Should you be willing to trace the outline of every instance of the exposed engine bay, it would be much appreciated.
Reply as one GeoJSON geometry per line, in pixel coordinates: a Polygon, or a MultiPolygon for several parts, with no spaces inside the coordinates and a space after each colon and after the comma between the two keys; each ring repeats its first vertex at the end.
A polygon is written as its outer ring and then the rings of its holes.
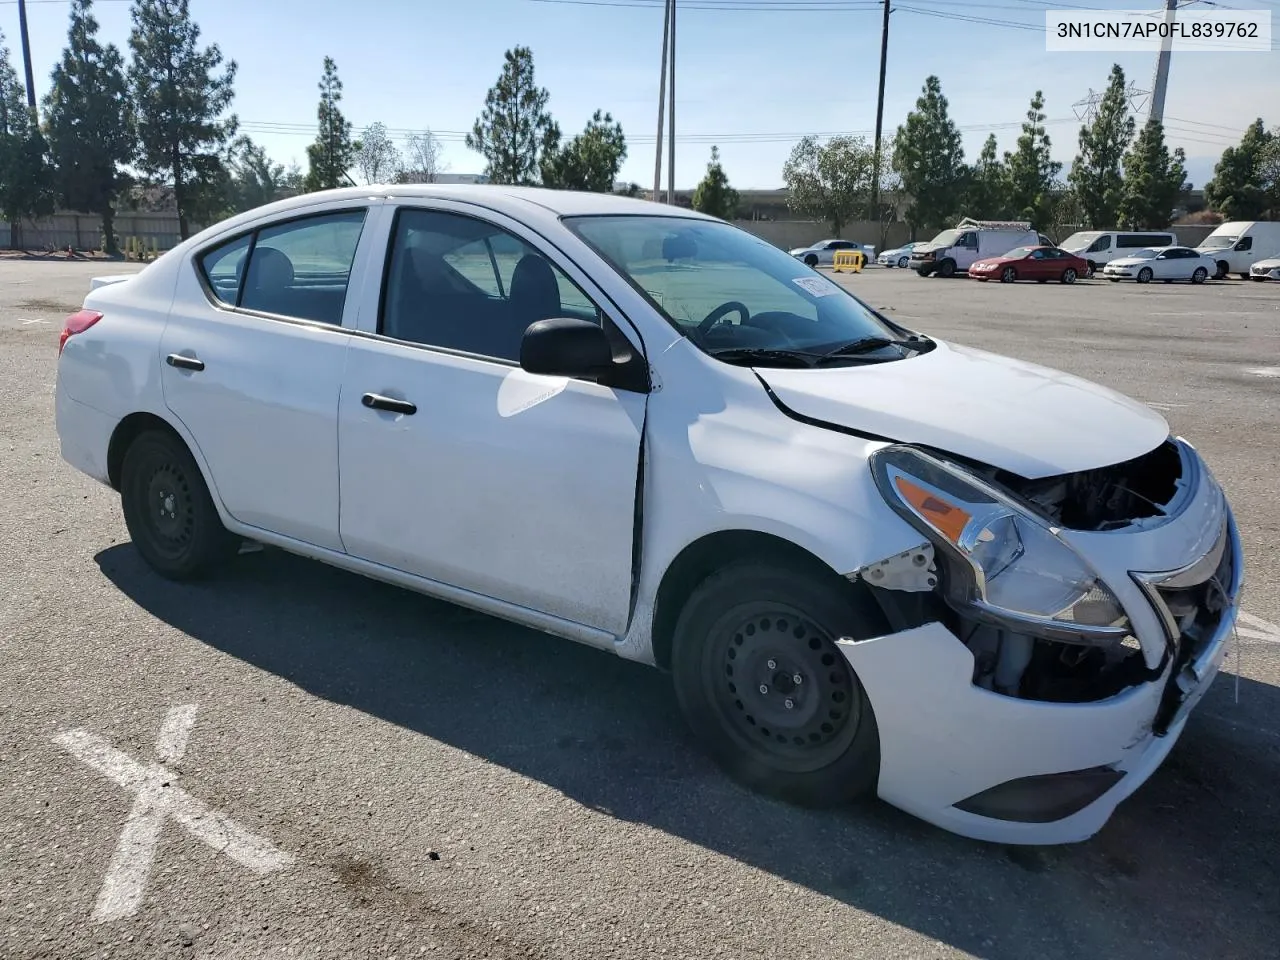
{"type": "MultiPolygon", "coordinates": [[[[1138,640],[1130,635],[1106,643],[1051,639],[1012,630],[947,601],[939,584],[946,573],[947,558],[936,554],[930,543],[863,568],[850,577],[868,586],[896,632],[932,622],[940,622],[961,639],[974,655],[974,685],[1006,696],[1048,702],[1090,702],[1107,699],[1130,687],[1156,679],[1167,665],[1167,660],[1148,668],[1138,640]]],[[[1123,463],[1032,481],[986,466],[949,456],[1054,526],[1081,531],[1114,531],[1166,516],[1190,480],[1178,446],[1171,438],[1147,454],[1123,463]]]]}

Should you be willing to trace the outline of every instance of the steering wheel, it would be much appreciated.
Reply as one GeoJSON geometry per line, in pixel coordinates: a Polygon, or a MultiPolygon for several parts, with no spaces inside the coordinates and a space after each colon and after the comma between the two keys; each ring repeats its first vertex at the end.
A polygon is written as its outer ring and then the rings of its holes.
{"type": "Polygon", "coordinates": [[[700,335],[704,335],[727,315],[736,311],[740,316],[743,322],[747,321],[750,317],[749,309],[742,303],[737,301],[727,301],[712,310],[698,326],[697,330],[700,335]]]}

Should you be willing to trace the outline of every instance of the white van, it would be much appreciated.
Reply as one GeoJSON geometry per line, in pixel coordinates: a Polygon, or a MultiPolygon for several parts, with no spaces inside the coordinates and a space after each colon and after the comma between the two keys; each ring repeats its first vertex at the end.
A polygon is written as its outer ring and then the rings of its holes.
{"type": "Polygon", "coordinates": [[[1053,246],[1052,241],[1040,234],[1025,222],[989,221],[976,221],[965,218],[956,228],[943,231],[932,240],[912,250],[909,264],[921,277],[936,273],[943,277],[951,277],[958,271],[964,274],[979,258],[997,256],[1021,246],[1053,246]]]}
{"type": "Polygon", "coordinates": [[[1280,255],[1280,222],[1256,221],[1235,221],[1221,224],[1199,244],[1198,250],[1204,255],[1214,257],[1218,268],[1216,279],[1223,279],[1230,273],[1237,273],[1241,279],[1248,279],[1250,269],[1256,261],[1280,255]]]}
{"type": "Polygon", "coordinates": [[[1173,232],[1161,232],[1083,231],[1072,234],[1059,246],[1064,250],[1087,261],[1090,267],[1090,276],[1112,260],[1131,256],[1140,249],[1171,247],[1179,245],[1179,240],[1173,232]]]}

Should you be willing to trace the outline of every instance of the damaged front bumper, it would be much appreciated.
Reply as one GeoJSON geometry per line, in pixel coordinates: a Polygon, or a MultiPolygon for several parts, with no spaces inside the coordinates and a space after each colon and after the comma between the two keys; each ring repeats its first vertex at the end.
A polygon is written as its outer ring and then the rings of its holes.
{"type": "MultiPolygon", "coordinates": [[[[975,654],[948,624],[935,620],[865,641],[841,640],[838,646],[859,678],[875,712],[881,743],[881,767],[877,792],[887,802],[949,831],[984,841],[1035,845],[1077,842],[1093,836],[1107,821],[1116,807],[1148,779],[1176,743],[1190,714],[1218,673],[1232,637],[1243,583],[1243,560],[1238,532],[1228,503],[1206,471],[1177,514],[1152,527],[1070,534],[1071,543],[1092,561],[1124,605],[1153,677],[1103,698],[1080,702],[1012,695],[977,684],[975,654]]],[[[868,583],[889,590],[924,592],[936,583],[919,550],[864,570],[868,583]]]]}

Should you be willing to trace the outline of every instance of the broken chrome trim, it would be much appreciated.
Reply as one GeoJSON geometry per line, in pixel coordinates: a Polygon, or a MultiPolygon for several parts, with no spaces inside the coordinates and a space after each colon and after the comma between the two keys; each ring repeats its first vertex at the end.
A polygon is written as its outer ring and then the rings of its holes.
{"type": "MultiPolygon", "coordinates": [[[[1130,576],[1140,588],[1158,615],[1165,630],[1168,642],[1175,643],[1181,634],[1181,628],[1161,593],[1161,589],[1183,589],[1202,585],[1213,578],[1229,545],[1232,549],[1233,581],[1238,575],[1236,555],[1240,552],[1238,543],[1233,542],[1231,517],[1227,514],[1222,519],[1219,532],[1212,547],[1203,556],[1175,570],[1162,572],[1131,571],[1130,576]]],[[[1225,585],[1221,585],[1229,603],[1233,602],[1234,596],[1225,585]]]]}
{"type": "Polygon", "coordinates": [[[958,611],[984,623],[1037,638],[1067,643],[1107,646],[1119,644],[1133,632],[1130,625],[1122,626],[1079,624],[1068,621],[1052,620],[996,607],[980,599],[974,599],[962,606],[954,606],[958,611]]]}

